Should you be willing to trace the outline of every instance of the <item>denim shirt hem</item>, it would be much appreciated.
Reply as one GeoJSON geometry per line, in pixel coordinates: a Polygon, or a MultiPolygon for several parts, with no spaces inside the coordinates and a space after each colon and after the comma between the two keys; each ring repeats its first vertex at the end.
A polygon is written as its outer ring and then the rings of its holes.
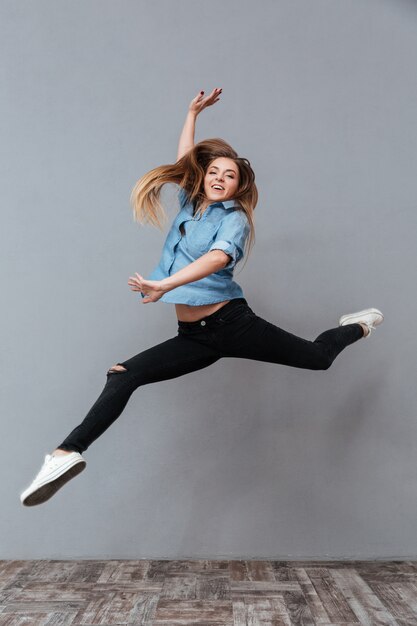
{"type": "Polygon", "coordinates": [[[185,304],[189,306],[198,306],[218,303],[220,302],[229,301],[234,299],[243,297],[244,296],[240,296],[236,295],[236,296],[227,297],[227,296],[219,300],[199,301],[195,301],[191,302],[188,298],[188,300],[183,302],[165,300],[159,299],[163,302],[170,304],[185,304]]]}

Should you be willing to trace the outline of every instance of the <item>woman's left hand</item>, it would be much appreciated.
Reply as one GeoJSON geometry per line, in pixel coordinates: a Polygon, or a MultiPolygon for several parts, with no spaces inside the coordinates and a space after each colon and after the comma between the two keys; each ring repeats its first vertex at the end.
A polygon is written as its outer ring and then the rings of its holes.
{"type": "Polygon", "coordinates": [[[146,297],[142,299],[142,303],[155,302],[160,299],[166,290],[164,289],[161,281],[146,280],[136,272],[135,273],[136,276],[130,277],[128,283],[131,287],[132,291],[138,291],[143,293],[146,297]]]}

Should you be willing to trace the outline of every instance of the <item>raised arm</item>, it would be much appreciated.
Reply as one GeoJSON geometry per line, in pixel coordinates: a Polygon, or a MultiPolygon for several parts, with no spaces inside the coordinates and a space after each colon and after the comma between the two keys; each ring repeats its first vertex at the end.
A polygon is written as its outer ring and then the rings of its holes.
{"type": "Polygon", "coordinates": [[[180,136],[177,155],[177,161],[185,155],[194,146],[195,124],[197,116],[202,110],[218,101],[222,89],[215,88],[208,97],[204,97],[204,91],[201,91],[190,103],[185,122],[180,136]]]}
{"type": "Polygon", "coordinates": [[[189,109],[186,118],[180,137],[179,141],[177,157],[177,161],[182,158],[186,152],[191,149],[194,145],[195,124],[197,115],[189,109]]]}

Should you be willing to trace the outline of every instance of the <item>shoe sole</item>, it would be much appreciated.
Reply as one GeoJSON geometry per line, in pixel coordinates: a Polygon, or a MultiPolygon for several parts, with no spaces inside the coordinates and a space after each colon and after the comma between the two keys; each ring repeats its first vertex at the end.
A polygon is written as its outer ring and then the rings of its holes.
{"type": "Polygon", "coordinates": [[[84,470],[86,466],[86,460],[78,461],[73,465],[67,469],[64,473],[42,485],[37,488],[33,492],[29,494],[21,501],[24,506],[31,506],[41,504],[49,499],[65,484],[84,470]]]}
{"type": "Polygon", "coordinates": [[[369,308],[364,310],[363,310],[353,314],[347,314],[342,316],[339,320],[339,325],[345,325],[347,321],[348,323],[356,323],[355,320],[359,320],[365,315],[371,313],[377,314],[382,318],[376,322],[374,322],[376,325],[381,323],[384,318],[383,314],[378,309],[374,308],[369,308]]]}

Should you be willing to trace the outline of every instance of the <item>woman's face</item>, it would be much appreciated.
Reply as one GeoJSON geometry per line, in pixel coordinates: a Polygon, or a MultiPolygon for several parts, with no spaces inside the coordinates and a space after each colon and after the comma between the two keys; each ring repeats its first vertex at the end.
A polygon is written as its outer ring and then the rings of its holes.
{"type": "Polygon", "coordinates": [[[206,172],[204,179],[204,190],[206,198],[210,203],[212,202],[233,199],[239,185],[239,173],[237,165],[232,159],[225,157],[218,157],[211,162],[206,172]],[[216,188],[220,185],[221,189],[216,188]]]}

